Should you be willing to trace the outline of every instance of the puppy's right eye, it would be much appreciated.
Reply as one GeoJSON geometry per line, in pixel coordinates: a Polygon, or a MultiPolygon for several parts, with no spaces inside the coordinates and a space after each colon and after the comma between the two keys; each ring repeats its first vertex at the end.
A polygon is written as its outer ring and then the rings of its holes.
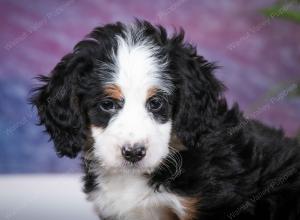
{"type": "Polygon", "coordinates": [[[117,110],[121,108],[121,104],[116,101],[112,99],[105,99],[101,101],[100,100],[99,106],[100,110],[104,111],[105,112],[113,113],[117,111],[117,110]]]}

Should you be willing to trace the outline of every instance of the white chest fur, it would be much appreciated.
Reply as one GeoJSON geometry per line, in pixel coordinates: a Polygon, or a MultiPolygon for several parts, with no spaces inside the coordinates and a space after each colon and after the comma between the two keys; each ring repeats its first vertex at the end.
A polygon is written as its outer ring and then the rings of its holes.
{"type": "Polygon", "coordinates": [[[98,181],[100,189],[90,194],[89,199],[94,202],[97,212],[104,218],[114,217],[114,218],[125,220],[157,220],[168,219],[166,215],[168,215],[167,210],[172,210],[180,218],[184,216],[185,212],[184,208],[181,203],[179,197],[173,194],[164,191],[160,192],[156,192],[147,185],[147,179],[139,175],[129,175],[124,174],[120,175],[101,176],[98,181]]]}

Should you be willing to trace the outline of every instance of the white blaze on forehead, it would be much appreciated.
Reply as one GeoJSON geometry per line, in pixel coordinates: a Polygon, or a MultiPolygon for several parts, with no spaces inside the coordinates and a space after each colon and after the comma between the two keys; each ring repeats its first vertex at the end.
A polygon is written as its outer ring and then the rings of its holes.
{"type": "Polygon", "coordinates": [[[166,84],[162,86],[161,75],[164,70],[166,66],[166,62],[163,60],[158,60],[157,55],[159,51],[159,47],[155,45],[149,40],[145,39],[139,40],[135,43],[133,42],[131,34],[127,34],[125,39],[119,36],[118,37],[118,48],[116,56],[115,54],[115,59],[116,83],[120,86],[124,93],[131,91],[135,91],[141,94],[145,95],[147,91],[152,87],[156,87],[169,92],[166,84]]]}
{"type": "Polygon", "coordinates": [[[129,91],[134,91],[145,95],[148,89],[152,87],[159,87],[159,67],[158,62],[154,56],[155,50],[147,45],[131,45],[123,39],[119,38],[119,45],[116,59],[117,73],[117,77],[116,82],[121,88],[124,94],[129,91]]]}

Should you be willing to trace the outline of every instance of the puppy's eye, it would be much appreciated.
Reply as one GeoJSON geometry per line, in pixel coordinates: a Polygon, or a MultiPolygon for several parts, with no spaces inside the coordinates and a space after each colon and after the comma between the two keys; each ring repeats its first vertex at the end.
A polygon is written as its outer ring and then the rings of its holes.
{"type": "Polygon", "coordinates": [[[163,103],[164,103],[162,98],[158,97],[153,97],[149,99],[147,103],[147,107],[149,111],[153,112],[157,112],[158,111],[163,107],[163,103]]]}
{"type": "Polygon", "coordinates": [[[112,99],[106,99],[101,101],[100,100],[99,107],[102,111],[107,112],[114,113],[116,111],[121,108],[121,104],[116,101],[112,99]]]}

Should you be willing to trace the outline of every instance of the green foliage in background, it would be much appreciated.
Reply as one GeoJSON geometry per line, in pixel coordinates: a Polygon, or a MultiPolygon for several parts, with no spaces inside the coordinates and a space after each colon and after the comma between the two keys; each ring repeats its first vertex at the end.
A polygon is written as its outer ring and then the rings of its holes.
{"type": "MultiPolygon", "coordinates": [[[[269,18],[275,18],[282,19],[300,24],[300,0],[289,0],[291,1],[283,0],[278,0],[274,5],[267,8],[262,9],[262,13],[269,18]]],[[[297,88],[292,92],[289,95],[290,98],[299,98],[300,96],[300,81],[298,82],[297,83],[297,88]]],[[[300,142],[300,128],[299,128],[297,137],[299,142],[300,142]]]]}
{"type": "Polygon", "coordinates": [[[294,8],[298,6],[300,2],[299,0],[283,1],[282,0],[277,2],[276,1],[275,5],[269,7],[262,10],[262,12],[265,16],[274,18],[275,17],[291,21],[298,23],[300,23],[300,9],[292,9],[294,6],[294,8]]]}
{"type": "MultiPolygon", "coordinates": [[[[295,83],[297,84],[297,88],[289,94],[289,97],[292,98],[296,98],[300,97],[300,82],[295,83]]],[[[299,113],[300,115],[300,112],[299,113]]]]}

